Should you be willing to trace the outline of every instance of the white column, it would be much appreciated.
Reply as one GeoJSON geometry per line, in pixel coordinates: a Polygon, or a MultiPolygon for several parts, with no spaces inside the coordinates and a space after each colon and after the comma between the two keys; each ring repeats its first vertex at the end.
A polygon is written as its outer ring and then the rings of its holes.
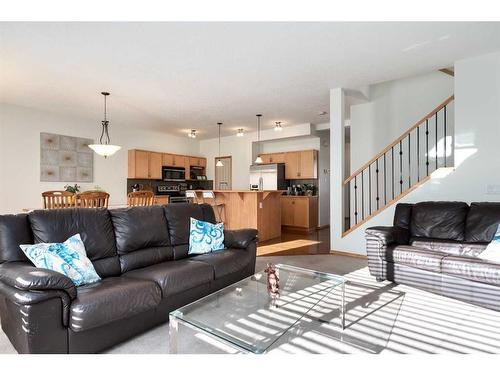
{"type": "Polygon", "coordinates": [[[340,88],[330,89],[330,168],[331,172],[330,177],[330,203],[330,244],[332,250],[336,249],[336,244],[338,244],[342,234],[343,228],[344,213],[343,204],[342,183],[345,175],[344,168],[344,144],[345,136],[344,132],[345,116],[345,98],[344,89],[340,88]]]}

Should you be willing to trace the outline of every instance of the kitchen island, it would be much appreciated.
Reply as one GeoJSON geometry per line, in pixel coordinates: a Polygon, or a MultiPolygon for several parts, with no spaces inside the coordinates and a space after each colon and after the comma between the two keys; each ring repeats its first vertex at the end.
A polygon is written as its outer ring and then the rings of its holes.
{"type": "MultiPolygon", "coordinates": [[[[281,236],[281,196],[284,191],[272,190],[268,191],[232,190],[214,190],[217,204],[224,204],[224,213],[222,217],[226,229],[231,229],[254,228],[258,230],[258,235],[259,241],[264,241],[281,236]]],[[[212,199],[202,199],[202,191],[197,191],[197,195],[205,202],[209,204],[214,204],[212,199]]]]}

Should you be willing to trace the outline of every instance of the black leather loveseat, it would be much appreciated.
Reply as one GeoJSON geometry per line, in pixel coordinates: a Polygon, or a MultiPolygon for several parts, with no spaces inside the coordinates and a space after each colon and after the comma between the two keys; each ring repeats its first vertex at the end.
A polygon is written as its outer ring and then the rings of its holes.
{"type": "Polygon", "coordinates": [[[500,203],[492,203],[488,202],[467,204],[462,202],[422,202],[415,204],[397,204],[393,226],[389,227],[373,227],[366,230],[368,262],[371,275],[376,277],[379,281],[386,280],[413,286],[500,311],[500,264],[483,260],[477,257],[492,240],[500,221],[500,203]]]}
{"type": "Polygon", "coordinates": [[[0,314],[2,328],[19,353],[89,353],[98,352],[167,320],[170,311],[253,274],[255,270],[256,244],[257,231],[253,229],[225,231],[225,245],[228,249],[220,252],[188,257],[189,217],[215,222],[213,210],[209,205],[175,204],[166,206],[140,207],[113,210],[99,209],[84,209],[39,210],[26,214],[0,216],[0,314]],[[45,242],[62,242],[75,233],[80,233],[88,255],[102,281],[77,288],[69,278],[53,271],[34,267],[19,249],[19,244],[45,242]]]}

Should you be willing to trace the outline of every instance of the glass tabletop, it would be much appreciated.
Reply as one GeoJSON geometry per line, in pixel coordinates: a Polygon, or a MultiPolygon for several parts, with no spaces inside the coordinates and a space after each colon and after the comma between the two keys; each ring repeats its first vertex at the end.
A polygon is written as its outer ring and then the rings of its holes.
{"type": "Polygon", "coordinates": [[[279,294],[270,292],[267,283],[267,274],[262,271],[170,313],[170,316],[197,329],[222,339],[239,348],[254,353],[263,353],[301,319],[305,316],[335,288],[344,284],[345,279],[341,276],[285,265],[279,264],[274,267],[279,280],[279,294]]]}

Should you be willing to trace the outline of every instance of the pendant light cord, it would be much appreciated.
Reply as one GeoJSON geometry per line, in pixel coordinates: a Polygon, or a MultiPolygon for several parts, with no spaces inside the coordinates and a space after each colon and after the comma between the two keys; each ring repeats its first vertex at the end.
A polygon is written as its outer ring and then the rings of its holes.
{"type": "Polygon", "coordinates": [[[221,127],[222,123],[218,123],[218,148],[219,160],[221,155],[220,151],[221,137],[221,127]]]}
{"type": "Polygon", "coordinates": [[[107,120],[107,96],[110,94],[106,92],[101,92],[104,97],[104,119],[102,122],[102,130],[101,134],[100,141],[101,144],[110,144],[110,139],[108,129],[109,122],[107,120]],[[103,142],[103,137],[104,139],[104,143],[103,142]]]}

